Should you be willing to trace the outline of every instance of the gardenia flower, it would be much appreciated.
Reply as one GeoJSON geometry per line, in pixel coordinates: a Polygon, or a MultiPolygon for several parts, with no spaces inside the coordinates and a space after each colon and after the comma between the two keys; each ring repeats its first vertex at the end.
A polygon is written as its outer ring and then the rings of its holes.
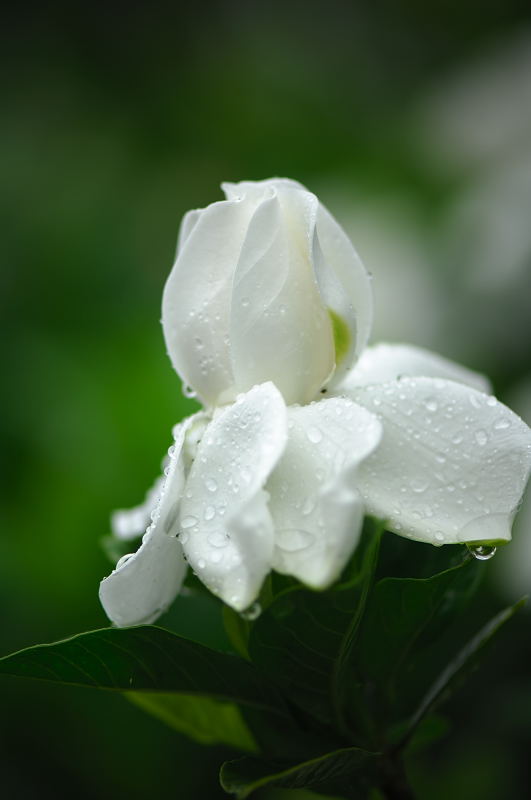
{"type": "Polygon", "coordinates": [[[169,355],[177,371],[203,402],[204,409],[176,426],[164,474],[139,507],[113,515],[114,535],[125,540],[144,534],[139,551],[120,560],[112,574],[101,582],[100,597],[108,617],[119,626],[152,622],[171,604],[182,584],[188,563],[212,592],[238,611],[246,610],[255,600],[270,569],[294,576],[313,589],[325,589],[340,575],[358,541],[365,513],[384,519],[388,530],[432,545],[509,541],[511,524],[531,469],[531,432],[521,419],[490,395],[487,379],[428,351],[404,345],[366,347],[372,315],[370,279],[345,233],[313,194],[294,181],[276,179],[223,185],[227,199],[186,215],[182,223],[176,261],[163,293],[163,327],[169,355]]]}

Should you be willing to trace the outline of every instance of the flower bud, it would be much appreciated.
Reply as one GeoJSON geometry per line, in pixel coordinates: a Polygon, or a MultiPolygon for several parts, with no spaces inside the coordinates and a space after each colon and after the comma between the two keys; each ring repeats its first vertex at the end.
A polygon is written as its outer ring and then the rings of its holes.
{"type": "Polygon", "coordinates": [[[372,300],[369,277],[345,233],[315,196],[298,183],[284,178],[222,185],[227,199],[187,213],[182,221],[176,261],[164,289],[162,320],[167,349],[175,369],[206,405],[223,405],[257,384],[273,381],[288,404],[310,402],[327,382],[340,380],[366,344],[371,324],[372,300]]]}

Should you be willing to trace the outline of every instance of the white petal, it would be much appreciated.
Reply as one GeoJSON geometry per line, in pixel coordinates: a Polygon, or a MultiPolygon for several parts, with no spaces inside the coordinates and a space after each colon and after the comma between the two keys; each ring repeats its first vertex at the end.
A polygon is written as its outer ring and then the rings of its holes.
{"type": "Polygon", "coordinates": [[[358,466],[377,446],[381,437],[381,425],[375,416],[360,406],[345,398],[331,398],[308,406],[289,408],[288,443],[281,459],[267,485],[271,497],[269,505],[275,525],[275,548],[273,566],[279,572],[293,575],[313,588],[324,588],[338,577],[358,542],[364,511],[363,501],[356,487],[356,474],[358,466]]]}
{"type": "Polygon", "coordinates": [[[144,502],[135,507],[128,509],[119,509],[113,512],[111,519],[111,526],[113,534],[117,539],[125,540],[134,539],[138,537],[144,533],[151,520],[151,514],[156,507],[164,484],[164,477],[159,477],[146,494],[144,502]]]}
{"type": "Polygon", "coordinates": [[[185,243],[200,217],[203,212],[203,209],[194,209],[187,212],[184,216],[181,222],[179,231],[176,258],[182,249],[185,243]]]}
{"type": "Polygon", "coordinates": [[[322,278],[322,289],[330,306],[349,327],[352,341],[343,359],[338,362],[333,381],[334,385],[340,381],[345,371],[364,348],[368,340],[372,323],[372,290],[369,275],[346,233],[323,205],[319,204],[316,226],[317,235],[324,262],[334,275],[334,282],[341,286],[342,292],[333,291],[328,298],[326,289],[327,283],[332,286],[331,276],[327,281],[322,278]],[[344,306],[348,302],[349,312],[344,306]],[[342,298],[341,303],[334,298],[342,298]]]}
{"type": "Polygon", "coordinates": [[[262,490],[285,445],[287,434],[286,408],[280,393],[271,382],[255,387],[222,412],[208,426],[200,443],[188,477],[180,515],[181,539],[187,558],[196,573],[211,591],[237,610],[245,609],[255,600],[265,576],[270,569],[273,546],[273,525],[267,506],[267,494],[262,490]]]}
{"type": "Polygon", "coordinates": [[[168,352],[174,367],[187,384],[191,386],[205,402],[215,405],[227,392],[231,399],[233,379],[228,346],[229,321],[233,275],[254,205],[231,201],[222,201],[211,205],[197,214],[185,218],[182,229],[181,244],[176,261],[164,288],[162,308],[162,324],[168,352]]]}
{"type": "Polygon", "coordinates": [[[169,463],[168,472],[158,504],[153,513],[153,521],[144,535],[141,546],[136,553],[120,560],[112,574],[100,583],[100,600],[109,619],[119,627],[152,622],[166,610],[179,591],[187,568],[180,543],[176,537],[178,532],[178,513],[184,482],[183,447],[186,433],[201,414],[192,417],[174,428],[173,434],[175,441],[174,451],[169,463]]]}
{"type": "Polygon", "coordinates": [[[317,283],[312,260],[312,250],[318,201],[311,193],[287,186],[275,187],[275,195],[261,202],[251,220],[234,277],[230,337],[233,372],[239,389],[246,390],[265,380],[272,380],[282,393],[286,403],[307,402],[313,399],[334,368],[334,348],[331,322],[317,283]]]}
{"type": "Polygon", "coordinates": [[[389,344],[381,343],[365,350],[356,364],[335,391],[352,395],[355,387],[392,381],[402,377],[425,377],[442,378],[465,384],[479,391],[487,393],[491,392],[491,385],[487,378],[439,355],[418,347],[402,344],[389,344]]]}
{"type": "Polygon", "coordinates": [[[370,512],[388,521],[390,529],[404,536],[434,544],[481,541],[510,540],[511,523],[525,488],[531,466],[531,431],[521,419],[494,398],[458,383],[434,378],[406,378],[386,384],[360,387],[355,392],[356,400],[378,415],[385,427],[381,445],[359,468],[359,486],[370,512]]]}

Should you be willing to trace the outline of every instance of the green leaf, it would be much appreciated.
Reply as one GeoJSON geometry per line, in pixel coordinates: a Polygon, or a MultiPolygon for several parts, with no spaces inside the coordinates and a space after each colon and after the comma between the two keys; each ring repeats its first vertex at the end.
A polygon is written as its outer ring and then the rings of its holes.
{"type": "MultiPolygon", "coordinates": [[[[364,683],[366,696],[371,695],[372,715],[391,721],[391,708],[395,705],[400,712],[412,702],[418,702],[418,691],[424,688],[429,677],[421,655],[433,644],[440,640],[441,634],[462,610],[475,590],[480,572],[476,563],[468,559],[459,565],[426,579],[412,578],[385,578],[376,585],[369,600],[358,642],[357,664],[364,683]]],[[[362,698],[357,703],[364,703],[366,699],[362,698]]]]}
{"type": "Polygon", "coordinates": [[[345,694],[352,679],[351,666],[356,636],[374,571],[382,526],[378,521],[367,518],[361,539],[353,558],[345,571],[342,581],[324,592],[314,592],[297,585],[288,588],[276,597],[252,627],[249,642],[249,650],[252,660],[266,670],[269,676],[281,686],[289,698],[324,723],[335,722],[343,732],[346,724],[343,718],[345,694]]]}
{"type": "Polygon", "coordinates": [[[280,762],[270,762],[251,757],[247,757],[226,763],[222,766],[220,774],[221,785],[226,792],[233,794],[240,800],[244,800],[257,790],[264,787],[281,787],[290,789],[311,788],[318,791],[333,793],[339,790],[343,793],[344,789],[348,787],[348,798],[366,798],[370,783],[374,778],[382,761],[381,755],[350,746],[298,763],[280,762]]]}
{"type": "Polygon", "coordinates": [[[462,649],[452,661],[441,673],[428,690],[410,721],[408,730],[401,744],[402,747],[410,738],[424,718],[443,700],[448,698],[459,687],[466,678],[476,667],[484,651],[504,626],[525,604],[527,598],[523,598],[515,604],[499,613],[484,626],[480,630],[462,649]]]}
{"type": "Polygon", "coordinates": [[[122,629],[108,628],[78,635],[54,644],[31,647],[0,659],[0,673],[88,687],[120,691],[145,690],[160,692],[176,692],[188,695],[203,695],[281,714],[286,714],[277,694],[251,665],[238,657],[218,652],[154,626],[140,626],[122,629]]]}
{"type": "Polygon", "coordinates": [[[238,612],[224,604],[222,613],[224,626],[230,642],[237,653],[247,660],[249,660],[248,643],[251,627],[251,622],[245,619],[238,612]]]}
{"type": "Polygon", "coordinates": [[[183,733],[201,744],[225,744],[249,752],[257,752],[258,748],[250,731],[245,722],[239,709],[235,704],[224,702],[208,697],[171,693],[173,694],[146,692],[129,692],[124,695],[133,703],[179,732],[183,733]]]}

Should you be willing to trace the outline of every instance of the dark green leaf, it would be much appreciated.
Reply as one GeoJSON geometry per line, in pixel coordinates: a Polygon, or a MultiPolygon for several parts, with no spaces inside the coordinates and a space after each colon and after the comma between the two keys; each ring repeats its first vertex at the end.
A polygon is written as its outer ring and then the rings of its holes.
{"type": "Polygon", "coordinates": [[[239,708],[235,704],[224,702],[208,697],[193,695],[157,693],[151,692],[128,692],[125,696],[132,702],[176,730],[203,744],[225,744],[249,752],[257,752],[258,748],[251,733],[244,720],[239,708]]]}
{"type": "Polygon", "coordinates": [[[410,689],[418,701],[418,692],[425,684],[426,679],[425,668],[419,656],[431,645],[438,640],[451,621],[462,611],[476,587],[479,572],[478,565],[469,558],[460,565],[426,579],[400,578],[385,578],[376,585],[368,603],[359,638],[357,664],[364,683],[365,697],[357,702],[365,703],[370,693],[373,716],[390,716],[390,708],[395,704],[406,707],[411,700],[410,689]]]}
{"type": "Polygon", "coordinates": [[[162,692],[177,692],[189,695],[204,695],[224,701],[230,701],[283,714],[276,692],[265,683],[252,665],[235,656],[223,654],[154,626],[140,626],[123,629],[108,628],[78,635],[54,644],[31,647],[0,659],[0,673],[96,688],[124,691],[148,690],[162,692]]]}
{"type": "Polygon", "coordinates": [[[374,571],[382,526],[378,521],[368,518],[358,547],[341,581],[325,592],[313,592],[297,585],[288,588],[274,599],[270,606],[253,625],[249,641],[249,650],[252,660],[267,671],[293,701],[325,723],[336,722],[340,729],[344,729],[343,711],[346,687],[351,680],[350,670],[355,639],[374,571]]]}
{"type": "Polygon", "coordinates": [[[367,796],[369,782],[374,776],[381,762],[381,755],[353,747],[340,749],[300,763],[270,762],[251,757],[247,757],[226,763],[222,766],[220,777],[222,787],[229,793],[235,794],[238,800],[243,800],[262,787],[280,787],[294,789],[305,788],[332,793],[348,785],[348,796],[363,798],[367,796]]]}
{"type": "Polygon", "coordinates": [[[484,650],[513,615],[522,608],[526,601],[525,597],[514,605],[500,612],[483,627],[467,644],[441,673],[427,692],[410,721],[409,728],[403,742],[409,739],[421,721],[436,707],[438,703],[450,696],[476,667],[484,650]]]}

